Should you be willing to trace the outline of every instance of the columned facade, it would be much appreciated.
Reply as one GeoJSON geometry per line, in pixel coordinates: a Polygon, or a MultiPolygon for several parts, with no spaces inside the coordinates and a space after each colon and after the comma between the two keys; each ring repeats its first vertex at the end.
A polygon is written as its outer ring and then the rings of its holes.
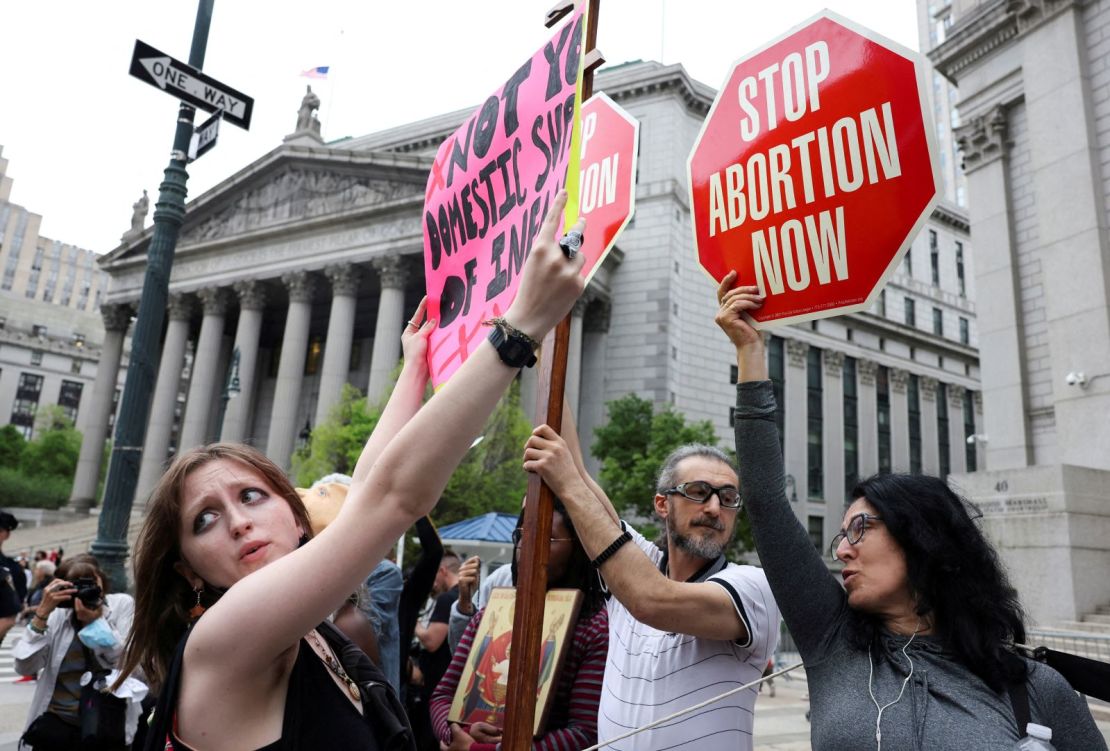
{"type": "Polygon", "coordinates": [[[135,499],[135,507],[144,506],[151,492],[160,477],[169,453],[184,365],[190,329],[190,322],[195,310],[194,297],[176,292],[170,296],[168,304],[168,326],[161,354],[145,439],[135,499]]]}
{"type": "Polygon", "coordinates": [[[330,283],[332,295],[319,391],[314,422],[318,424],[326,418],[330,410],[339,400],[343,386],[347,380],[355,321],[356,300],[359,284],[359,270],[350,264],[327,267],[325,275],[330,283]]]}
{"type": "Polygon", "coordinates": [[[367,393],[371,402],[381,399],[389,383],[390,376],[401,354],[400,335],[406,323],[403,290],[409,275],[404,265],[396,258],[383,258],[375,261],[373,265],[380,282],[380,299],[374,336],[367,393]]]}
{"type": "Polygon", "coordinates": [[[288,466],[300,428],[298,424],[298,411],[304,374],[304,364],[308,347],[312,300],[317,281],[308,272],[300,271],[283,275],[281,280],[288,292],[289,302],[281,345],[280,355],[267,443],[266,452],[275,462],[284,467],[288,466]]]}
{"type": "Polygon", "coordinates": [[[95,503],[101,465],[109,421],[114,404],[114,396],[123,350],[124,342],[132,314],[131,306],[126,304],[105,304],[101,308],[105,331],[105,336],[93,390],[91,409],[93,415],[86,423],[87,427],[82,437],[82,443],[70,498],[67,505],[76,513],[85,513],[95,503]]]}
{"type": "Polygon", "coordinates": [[[197,296],[202,304],[203,316],[192,369],[185,415],[178,447],[181,451],[206,444],[212,436],[210,421],[212,404],[216,398],[222,374],[219,367],[221,343],[230,296],[225,289],[208,287],[198,291],[197,296]]]}
{"type": "Polygon", "coordinates": [[[238,372],[240,393],[227,401],[220,433],[220,441],[241,442],[250,439],[249,429],[253,415],[252,409],[258,381],[259,348],[266,297],[266,287],[261,281],[252,279],[234,283],[234,290],[239,303],[239,317],[235,336],[233,352],[239,353],[238,372]]]}

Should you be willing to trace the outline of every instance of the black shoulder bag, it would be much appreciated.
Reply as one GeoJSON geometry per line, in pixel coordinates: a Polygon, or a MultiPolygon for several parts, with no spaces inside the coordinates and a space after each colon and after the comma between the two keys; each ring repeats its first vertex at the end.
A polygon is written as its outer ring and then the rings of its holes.
{"type": "Polygon", "coordinates": [[[80,729],[82,748],[91,751],[98,749],[115,749],[124,747],[127,700],[114,695],[108,690],[107,677],[112,670],[100,666],[91,650],[82,642],[88,674],[92,677],[82,685],[79,709],[80,729]]]}

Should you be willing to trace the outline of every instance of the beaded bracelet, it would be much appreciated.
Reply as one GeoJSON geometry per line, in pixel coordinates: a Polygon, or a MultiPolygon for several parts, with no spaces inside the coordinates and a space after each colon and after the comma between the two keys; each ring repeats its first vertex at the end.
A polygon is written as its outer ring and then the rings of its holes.
{"type": "Polygon", "coordinates": [[[594,568],[598,569],[626,543],[632,539],[631,535],[627,529],[623,529],[622,534],[615,539],[611,544],[594,559],[591,562],[594,568]]]}
{"type": "Polygon", "coordinates": [[[483,321],[482,324],[486,326],[496,326],[500,328],[509,335],[515,335],[523,339],[532,347],[533,351],[540,347],[540,343],[524,332],[518,329],[507,321],[504,317],[499,316],[483,321]]]}

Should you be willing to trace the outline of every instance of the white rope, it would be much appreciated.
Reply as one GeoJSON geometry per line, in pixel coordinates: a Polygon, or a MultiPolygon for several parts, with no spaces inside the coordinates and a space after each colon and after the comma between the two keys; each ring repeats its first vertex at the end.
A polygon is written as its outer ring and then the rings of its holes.
{"type": "Polygon", "coordinates": [[[726,692],[695,705],[679,711],[621,735],[601,742],[584,750],[585,751],[595,751],[603,747],[622,740],[702,708],[739,692],[753,687],[765,681],[785,674],[803,666],[802,661],[798,663],[726,692]]]}

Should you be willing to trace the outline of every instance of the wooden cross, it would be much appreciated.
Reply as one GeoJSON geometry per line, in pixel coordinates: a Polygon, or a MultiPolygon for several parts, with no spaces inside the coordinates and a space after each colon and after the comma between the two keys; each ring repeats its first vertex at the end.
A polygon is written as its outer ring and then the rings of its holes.
{"type": "MultiPolygon", "coordinates": [[[[554,494],[536,473],[529,480],[523,523],[522,544],[518,551],[516,597],[508,688],[508,698],[502,740],[502,751],[524,751],[531,749],[538,681],[538,672],[546,589],[546,573],[549,554],[554,494]]],[[[544,340],[538,381],[536,415],[557,431],[561,432],[571,316],[570,312],[544,340]]],[[[589,3],[584,39],[582,104],[593,94],[593,71],[605,61],[596,48],[597,24],[600,0],[577,0],[589,3]]],[[[574,0],[564,0],[548,11],[545,21],[547,28],[555,25],[576,7],[574,0]]]]}

